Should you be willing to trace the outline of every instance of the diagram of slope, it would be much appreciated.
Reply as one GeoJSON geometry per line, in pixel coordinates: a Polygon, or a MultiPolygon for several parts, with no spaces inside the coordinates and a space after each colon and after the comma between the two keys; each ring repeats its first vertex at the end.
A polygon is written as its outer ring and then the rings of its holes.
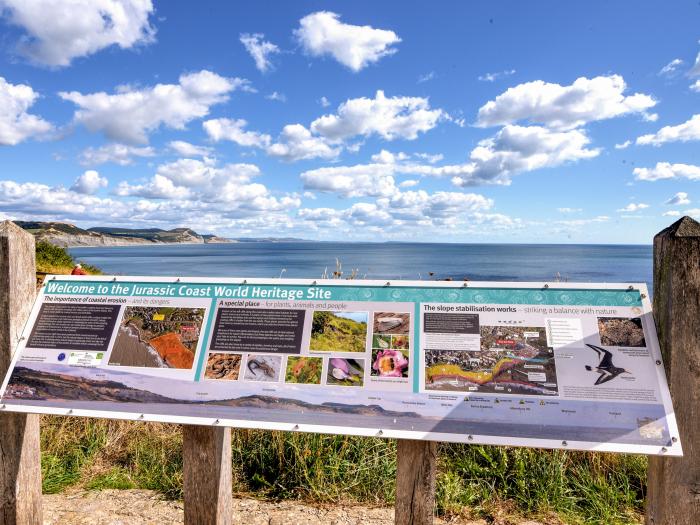
{"type": "Polygon", "coordinates": [[[428,350],[425,356],[426,390],[456,391],[471,391],[510,394],[535,394],[556,395],[558,391],[553,351],[546,346],[546,335],[544,327],[481,326],[481,351],[428,350]]]}

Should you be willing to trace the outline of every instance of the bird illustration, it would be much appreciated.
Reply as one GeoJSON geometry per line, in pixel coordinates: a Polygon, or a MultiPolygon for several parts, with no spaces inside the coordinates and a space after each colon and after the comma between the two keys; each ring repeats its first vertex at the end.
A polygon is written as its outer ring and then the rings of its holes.
{"type": "Polygon", "coordinates": [[[596,352],[600,360],[600,361],[597,367],[585,366],[586,370],[598,372],[600,375],[594,385],[599,385],[605,383],[614,379],[621,374],[629,372],[623,368],[615,366],[612,361],[613,356],[611,352],[600,347],[590,344],[585,344],[596,352]]]}

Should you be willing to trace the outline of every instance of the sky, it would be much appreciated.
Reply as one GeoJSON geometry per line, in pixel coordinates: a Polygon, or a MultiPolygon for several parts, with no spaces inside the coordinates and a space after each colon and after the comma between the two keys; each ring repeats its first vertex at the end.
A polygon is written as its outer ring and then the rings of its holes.
{"type": "Polygon", "coordinates": [[[183,227],[230,237],[297,237],[322,240],[389,241],[592,243],[650,243],[654,234],[686,214],[700,219],[700,7],[699,1],[528,1],[418,2],[414,1],[174,2],[143,0],[0,0],[0,219],[58,220],[82,226],[183,227]]]}

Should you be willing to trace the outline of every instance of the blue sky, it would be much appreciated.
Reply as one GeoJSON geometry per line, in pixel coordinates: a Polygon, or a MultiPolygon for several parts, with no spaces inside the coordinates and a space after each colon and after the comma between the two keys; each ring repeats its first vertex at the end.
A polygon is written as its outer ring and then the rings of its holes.
{"type": "Polygon", "coordinates": [[[662,2],[250,2],[152,2],[148,0],[0,0],[0,218],[68,221],[82,226],[187,227],[228,236],[292,236],[328,240],[401,240],[462,242],[649,243],[655,233],[684,214],[700,218],[700,5],[696,1],[662,2]]]}

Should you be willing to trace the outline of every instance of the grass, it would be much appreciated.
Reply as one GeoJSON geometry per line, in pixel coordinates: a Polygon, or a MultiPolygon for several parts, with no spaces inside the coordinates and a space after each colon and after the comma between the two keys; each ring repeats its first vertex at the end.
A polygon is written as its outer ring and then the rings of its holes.
{"type": "MultiPolygon", "coordinates": [[[[447,444],[440,444],[437,486],[437,510],[444,516],[462,515],[506,522],[516,516],[538,517],[547,523],[598,524],[619,524],[640,523],[643,507],[646,473],[646,458],[642,456],[447,444]]],[[[232,490],[237,493],[272,499],[297,499],[313,502],[357,502],[372,505],[392,505],[396,470],[395,441],[370,438],[245,430],[234,430],[232,444],[234,479],[232,490]]],[[[156,490],[168,499],[182,498],[182,441],[180,427],[173,425],[112,421],[44,416],[42,423],[42,465],[45,493],[55,493],[70,487],[93,489],[117,488],[139,488],[156,490]]]]}
{"type": "Polygon", "coordinates": [[[332,312],[322,311],[314,311],[310,344],[310,350],[315,351],[360,352],[364,352],[365,348],[367,332],[367,323],[339,316],[332,312]]]}
{"type": "MultiPolygon", "coordinates": [[[[38,241],[36,244],[36,268],[38,274],[69,274],[72,270],[77,262],[68,252],[65,248],[59,247],[45,241],[38,241]]],[[[98,275],[103,273],[97,267],[81,262],[83,269],[89,274],[98,275]]]]}

